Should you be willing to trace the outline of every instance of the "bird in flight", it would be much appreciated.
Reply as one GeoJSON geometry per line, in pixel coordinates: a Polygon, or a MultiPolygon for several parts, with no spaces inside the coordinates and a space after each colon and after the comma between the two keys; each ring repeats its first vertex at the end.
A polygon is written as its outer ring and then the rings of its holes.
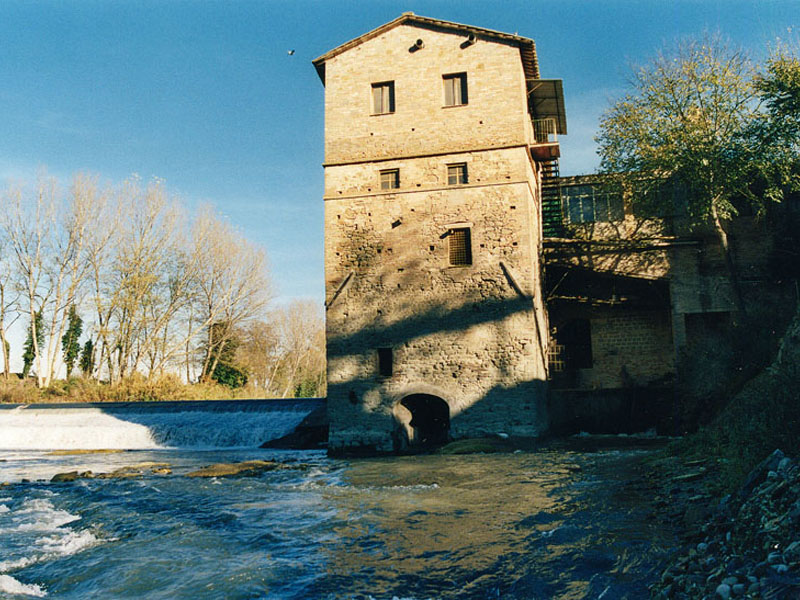
{"type": "Polygon", "coordinates": [[[289,56],[293,55],[295,54],[295,50],[293,49],[289,49],[291,50],[287,50],[289,51],[287,52],[289,56]]]}

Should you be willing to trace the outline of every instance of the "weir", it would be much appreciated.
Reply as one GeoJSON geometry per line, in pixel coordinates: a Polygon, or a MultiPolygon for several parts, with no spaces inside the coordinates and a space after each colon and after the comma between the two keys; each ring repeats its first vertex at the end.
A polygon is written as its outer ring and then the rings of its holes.
{"type": "Polygon", "coordinates": [[[291,432],[311,412],[325,406],[325,399],[290,399],[286,400],[248,400],[51,404],[22,405],[18,404],[0,404],[0,450],[17,450],[142,449],[175,448],[210,449],[215,448],[256,448],[265,442],[279,438],[291,432]]]}

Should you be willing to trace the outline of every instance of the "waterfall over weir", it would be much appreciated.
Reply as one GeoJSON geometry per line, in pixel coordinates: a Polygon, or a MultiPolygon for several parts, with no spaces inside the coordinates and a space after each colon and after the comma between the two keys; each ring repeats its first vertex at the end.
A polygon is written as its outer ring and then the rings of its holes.
{"type": "Polygon", "coordinates": [[[324,399],[294,399],[290,400],[258,400],[108,403],[12,405],[0,405],[0,450],[152,449],[163,448],[253,448],[289,433],[311,412],[325,405],[324,399]]]}

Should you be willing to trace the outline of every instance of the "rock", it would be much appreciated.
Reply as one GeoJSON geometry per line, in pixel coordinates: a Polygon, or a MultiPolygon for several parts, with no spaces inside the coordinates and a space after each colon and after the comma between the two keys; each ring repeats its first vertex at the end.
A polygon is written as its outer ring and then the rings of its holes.
{"type": "Polygon", "coordinates": [[[791,558],[796,558],[800,557],[800,541],[794,541],[788,546],[784,552],[784,555],[791,558]]]}
{"type": "Polygon", "coordinates": [[[699,543],[698,543],[696,547],[696,551],[700,554],[704,554],[707,552],[708,548],[708,544],[703,542],[699,543]]]}
{"type": "Polygon", "coordinates": [[[723,583],[718,586],[715,591],[715,597],[720,598],[723,600],[728,600],[731,596],[731,589],[729,585],[723,583]]]}
{"type": "Polygon", "coordinates": [[[59,473],[53,476],[50,481],[54,483],[71,482],[77,480],[79,476],[78,470],[69,472],[59,473]]]}
{"type": "Polygon", "coordinates": [[[783,555],[779,552],[773,552],[768,555],[767,559],[767,563],[771,565],[781,563],[783,562],[783,555]]]}
{"type": "Polygon", "coordinates": [[[171,469],[167,467],[157,467],[159,468],[154,468],[152,471],[153,474],[162,475],[167,475],[172,473],[171,469]]]}
{"type": "Polygon", "coordinates": [[[740,496],[747,496],[759,485],[766,479],[768,472],[772,471],[777,468],[779,463],[785,456],[781,450],[777,449],[752,470],[748,476],[740,491],[740,496]]]}
{"type": "Polygon", "coordinates": [[[239,463],[220,463],[208,466],[203,468],[186,474],[187,477],[220,477],[243,476],[255,476],[265,472],[275,470],[281,467],[279,463],[272,461],[253,460],[239,463]]]}
{"type": "Polygon", "coordinates": [[[777,565],[772,565],[773,570],[778,574],[783,574],[788,573],[789,569],[788,565],[784,564],[775,564],[777,565]]]}
{"type": "Polygon", "coordinates": [[[788,471],[791,466],[793,461],[789,457],[785,457],[778,462],[777,471],[780,473],[784,473],[788,471]]]}
{"type": "Polygon", "coordinates": [[[74,449],[72,450],[55,450],[47,453],[47,455],[54,456],[68,456],[75,455],[98,454],[112,454],[125,452],[121,449],[74,449]]]}
{"type": "Polygon", "coordinates": [[[749,585],[747,589],[747,594],[751,595],[755,595],[759,593],[760,587],[760,586],[759,582],[754,582],[749,585]]]}
{"type": "Polygon", "coordinates": [[[743,596],[745,593],[745,586],[746,585],[737,583],[738,584],[733,585],[732,588],[732,592],[734,596],[743,596]]]}
{"type": "Polygon", "coordinates": [[[738,578],[736,577],[728,577],[724,579],[723,579],[722,583],[729,586],[730,587],[738,583],[738,578]]]}

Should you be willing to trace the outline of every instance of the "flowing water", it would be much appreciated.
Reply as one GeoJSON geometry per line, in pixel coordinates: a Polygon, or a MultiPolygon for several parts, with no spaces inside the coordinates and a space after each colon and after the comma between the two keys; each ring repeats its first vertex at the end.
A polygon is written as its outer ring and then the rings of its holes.
{"type": "MultiPolygon", "coordinates": [[[[237,408],[225,412],[218,407],[206,416],[206,429],[235,428],[240,434],[185,436],[181,447],[167,434],[180,418],[114,416],[122,422],[111,428],[145,424],[153,444],[120,453],[54,455],[44,448],[10,448],[3,441],[27,422],[18,414],[0,411],[0,458],[0,505],[0,598],[293,599],[456,599],[643,598],[674,539],[646,518],[637,489],[628,485],[632,466],[644,451],[577,452],[564,449],[502,455],[434,456],[349,460],[329,460],[323,452],[262,450],[242,444],[262,418],[237,408]],[[198,479],[184,477],[187,472],[210,463],[272,458],[292,467],[251,477],[198,479]],[[92,470],[95,474],[146,463],[170,463],[171,475],[150,473],[134,479],[82,479],[69,483],[49,483],[56,472],[92,470]],[[211,448],[210,439],[225,444],[211,448]]],[[[276,424],[268,433],[276,438],[303,418],[302,408],[271,409],[276,424]]],[[[45,434],[38,444],[52,438],[94,448],[89,412],[80,441],[45,434]]],[[[40,429],[68,427],[63,415],[42,413],[36,417],[40,429]]],[[[199,407],[187,418],[203,432],[199,407]]]]}

